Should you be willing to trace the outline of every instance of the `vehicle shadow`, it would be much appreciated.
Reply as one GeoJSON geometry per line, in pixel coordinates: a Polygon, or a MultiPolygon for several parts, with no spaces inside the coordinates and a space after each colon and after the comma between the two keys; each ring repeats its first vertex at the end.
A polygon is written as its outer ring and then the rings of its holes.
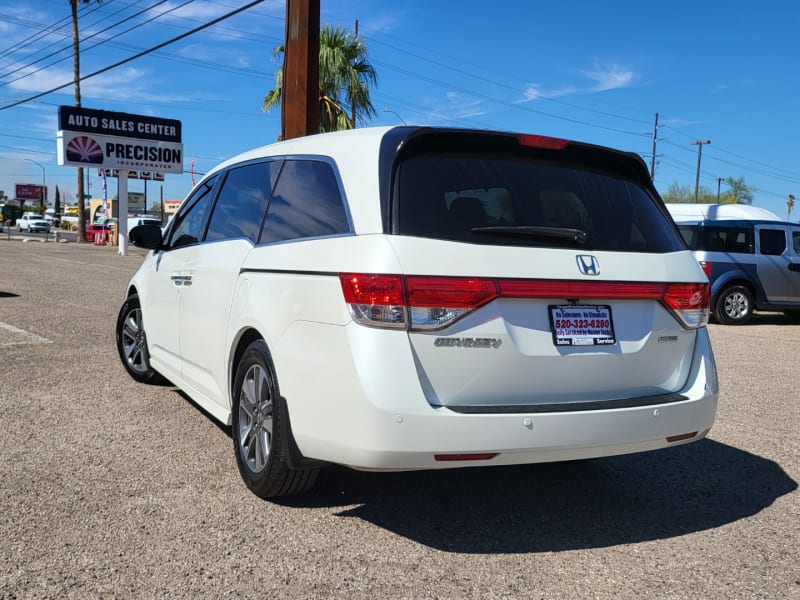
{"type": "MultiPolygon", "coordinates": [[[[763,325],[796,325],[800,324],[800,310],[795,314],[790,315],[780,312],[766,312],[756,311],[746,323],[739,325],[735,325],[735,327],[749,327],[763,325]]],[[[711,321],[716,324],[721,325],[717,320],[711,321]]]]}
{"type": "Polygon", "coordinates": [[[774,462],[710,439],[662,451],[586,461],[506,467],[396,473],[366,473],[335,466],[323,471],[316,488],[306,496],[281,500],[280,505],[299,507],[348,507],[337,516],[361,519],[435,549],[458,553],[527,553],[585,549],[662,539],[715,528],[753,515],[770,506],[776,499],[797,489],[798,485],[774,462]]]}

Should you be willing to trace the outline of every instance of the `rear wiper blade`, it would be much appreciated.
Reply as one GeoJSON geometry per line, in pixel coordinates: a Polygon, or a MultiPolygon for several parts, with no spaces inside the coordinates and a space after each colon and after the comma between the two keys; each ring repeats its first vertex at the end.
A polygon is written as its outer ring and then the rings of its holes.
{"type": "Polygon", "coordinates": [[[506,236],[513,236],[537,238],[565,240],[580,244],[585,244],[588,237],[585,231],[579,229],[558,227],[530,226],[489,226],[472,228],[470,232],[475,233],[506,236]]]}

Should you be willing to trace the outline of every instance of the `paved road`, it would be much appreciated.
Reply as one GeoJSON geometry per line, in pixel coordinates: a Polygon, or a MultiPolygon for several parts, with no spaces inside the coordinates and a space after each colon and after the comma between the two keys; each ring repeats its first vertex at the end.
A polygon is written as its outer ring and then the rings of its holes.
{"type": "Polygon", "coordinates": [[[800,363],[800,327],[777,315],[762,315],[745,327],[711,326],[723,389],[717,423],[708,440],[671,450],[580,463],[442,472],[379,474],[329,468],[314,493],[302,499],[269,504],[248,493],[238,479],[229,433],[174,389],[134,384],[119,365],[113,342],[113,324],[125,284],[142,259],[138,250],[122,258],[112,248],[70,244],[26,243],[0,240],[0,598],[221,597],[278,598],[800,598],[800,466],[798,370],[800,363]]]}

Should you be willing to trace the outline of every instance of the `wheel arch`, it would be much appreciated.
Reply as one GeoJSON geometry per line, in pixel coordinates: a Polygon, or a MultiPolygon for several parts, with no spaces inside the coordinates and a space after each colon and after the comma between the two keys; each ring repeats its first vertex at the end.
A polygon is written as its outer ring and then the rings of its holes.
{"type": "Polygon", "coordinates": [[[722,291],[729,287],[739,285],[745,287],[751,292],[756,303],[761,302],[764,296],[760,285],[743,271],[731,271],[716,279],[712,285],[711,296],[711,302],[712,306],[716,303],[722,291]]]}
{"type": "MultiPolygon", "coordinates": [[[[230,418],[232,422],[233,404],[236,372],[240,361],[247,348],[255,341],[263,341],[274,371],[275,365],[271,350],[264,336],[256,329],[252,327],[247,327],[240,332],[237,337],[231,353],[228,368],[228,386],[230,397],[230,418]]],[[[299,449],[292,431],[289,410],[289,404],[285,397],[281,395],[281,399],[286,409],[281,413],[285,419],[285,430],[289,434],[283,437],[284,452],[288,463],[291,468],[299,470],[318,469],[327,466],[327,462],[306,458],[299,449]]],[[[272,372],[277,389],[280,393],[280,388],[277,372],[272,372]]]]}

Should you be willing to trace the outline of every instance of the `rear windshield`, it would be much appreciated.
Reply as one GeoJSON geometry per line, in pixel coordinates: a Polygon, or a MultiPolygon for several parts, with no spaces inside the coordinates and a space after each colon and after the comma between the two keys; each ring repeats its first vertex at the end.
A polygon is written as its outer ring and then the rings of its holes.
{"type": "Polygon", "coordinates": [[[437,154],[422,154],[407,158],[398,167],[394,189],[398,234],[452,240],[477,244],[512,245],[665,253],[684,249],[679,235],[648,193],[633,182],[578,166],[557,164],[515,157],[456,156],[437,154]]]}

